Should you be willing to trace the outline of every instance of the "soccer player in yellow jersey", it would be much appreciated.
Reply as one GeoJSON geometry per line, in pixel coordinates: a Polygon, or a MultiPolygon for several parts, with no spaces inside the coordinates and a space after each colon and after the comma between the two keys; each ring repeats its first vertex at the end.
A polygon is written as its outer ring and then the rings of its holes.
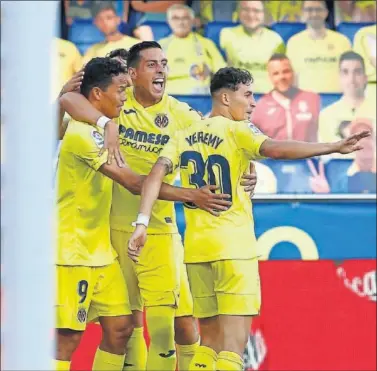
{"type": "Polygon", "coordinates": [[[336,152],[348,153],[362,148],[357,141],[370,135],[368,131],[358,133],[338,142],[329,144],[271,140],[260,132],[249,120],[255,105],[251,84],[252,80],[249,71],[228,67],[219,70],[212,79],[211,90],[213,107],[210,118],[196,123],[176,134],[161,153],[157,162],[143,184],[140,207],[136,222],[136,228],[129,242],[129,256],[136,261],[142,262],[149,253],[145,245],[147,231],[153,235],[153,229],[149,230],[148,226],[164,176],[171,177],[179,167],[183,186],[198,188],[209,184],[219,186],[222,193],[230,195],[232,203],[230,207],[219,207],[219,217],[204,213],[191,204],[186,204],[185,213],[187,228],[185,234],[185,257],[194,304],[194,315],[199,318],[201,330],[201,343],[188,370],[243,370],[243,353],[249,334],[252,316],[258,315],[261,303],[256,245],[252,212],[250,200],[240,187],[239,180],[252,159],[264,157],[279,159],[299,159],[336,152]]]}
{"type": "MultiPolygon", "coordinates": [[[[177,230],[173,205],[162,203],[154,221],[156,231],[155,244],[151,244],[151,249],[158,251],[160,245],[167,254],[159,254],[147,262],[147,269],[136,272],[124,249],[131,233],[134,212],[138,209],[139,198],[115,186],[111,220],[112,229],[111,234],[114,246],[118,251],[129,290],[136,328],[128,345],[126,370],[145,370],[145,345],[142,328],[143,324],[142,315],[143,303],[147,308],[148,331],[151,337],[151,344],[148,357],[148,369],[175,369],[174,338],[174,325],[175,329],[175,340],[177,344],[178,364],[180,370],[187,370],[188,364],[193,355],[198,340],[198,336],[192,316],[192,301],[184,268],[180,268],[183,264],[182,247],[177,230]],[[177,302],[179,286],[181,286],[179,307],[176,312],[174,308],[177,302]],[[177,271],[181,276],[177,283],[177,271]]],[[[130,70],[135,89],[127,89],[128,102],[124,106],[119,119],[119,127],[122,151],[132,169],[144,174],[148,173],[158,154],[176,130],[184,127],[199,119],[199,115],[188,106],[164,94],[166,75],[166,60],[159,44],[144,42],[130,50],[132,56],[130,65],[137,64],[130,70]]],[[[67,92],[61,99],[62,104],[72,117],[78,118],[94,125],[102,114],[97,110],[81,95],[67,92]]],[[[245,192],[251,185],[255,184],[254,179],[246,179],[245,192]]],[[[201,190],[208,198],[213,194],[205,188],[201,190]]],[[[208,199],[212,203],[217,201],[208,199]]]]}
{"type": "MultiPolygon", "coordinates": [[[[57,206],[58,210],[58,249],[56,261],[57,269],[57,339],[56,370],[68,370],[72,354],[78,345],[87,322],[98,319],[103,329],[103,338],[94,361],[94,370],[122,370],[124,366],[125,349],[127,340],[131,335],[133,328],[130,305],[124,277],[110,240],[110,212],[113,190],[113,179],[134,194],[141,191],[142,177],[132,172],[128,166],[119,167],[114,163],[108,165],[106,152],[100,154],[103,143],[103,130],[99,125],[95,128],[83,122],[71,121],[66,131],[61,147],[57,172],[58,192],[57,206]]],[[[127,78],[124,67],[119,62],[109,58],[95,58],[86,65],[83,80],[80,88],[81,92],[97,110],[111,118],[117,117],[126,99],[125,92],[127,78]]],[[[213,195],[210,191],[184,190],[167,185],[161,193],[162,200],[191,200],[207,209],[214,201],[213,195]]]]}
{"type": "MultiPolygon", "coordinates": [[[[173,259],[181,260],[182,247],[175,220],[173,204],[161,203],[151,224],[155,232],[154,240],[150,245],[152,258],[145,262],[144,266],[135,267],[127,257],[125,247],[133,229],[134,214],[139,206],[139,198],[115,186],[111,219],[111,234],[114,246],[118,250],[129,290],[136,327],[128,348],[127,370],[145,370],[145,358],[141,350],[144,343],[142,332],[142,309],[144,303],[147,308],[148,331],[151,337],[151,343],[148,359],[148,369],[174,369],[175,365],[174,344],[171,343],[175,333],[175,340],[177,344],[178,366],[180,370],[186,370],[191,359],[198,340],[198,336],[192,316],[192,304],[185,269],[180,270],[180,264],[173,259]],[[173,310],[177,300],[179,286],[181,286],[178,310],[173,310]],[[181,272],[181,282],[177,283],[176,270],[181,272]],[[131,353],[136,355],[131,362],[131,353]],[[161,250],[166,253],[156,253],[161,250]]],[[[164,94],[166,78],[166,58],[157,42],[143,42],[130,49],[129,66],[134,88],[126,90],[128,99],[118,119],[122,152],[132,169],[142,174],[148,174],[159,153],[175,131],[183,128],[200,119],[199,115],[188,106],[164,94]]],[[[62,97],[63,104],[72,117],[80,118],[92,124],[96,123],[101,114],[90,105],[81,95],[69,93],[62,97]]],[[[243,183],[246,192],[255,179],[246,179],[250,184],[243,183]]],[[[173,176],[170,181],[175,181],[173,176]]]]}

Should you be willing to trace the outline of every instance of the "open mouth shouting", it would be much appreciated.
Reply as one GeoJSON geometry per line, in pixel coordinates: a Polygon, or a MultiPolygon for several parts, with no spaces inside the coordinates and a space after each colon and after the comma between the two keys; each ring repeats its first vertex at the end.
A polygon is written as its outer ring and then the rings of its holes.
{"type": "Polygon", "coordinates": [[[162,93],[164,90],[165,83],[165,79],[163,78],[157,78],[153,80],[152,84],[156,93],[162,93]]]}

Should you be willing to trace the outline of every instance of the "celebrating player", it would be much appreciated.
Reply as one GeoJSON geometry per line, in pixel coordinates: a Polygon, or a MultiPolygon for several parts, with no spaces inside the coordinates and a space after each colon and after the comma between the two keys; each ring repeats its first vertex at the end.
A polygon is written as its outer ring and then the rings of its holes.
{"type": "Polygon", "coordinates": [[[243,370],[243,354],[249,334],[252,316],[258,315],[261,303],[256,242],[251,202],[239,185],[239,180],[251,160],[263,157],[278,159],[298,159],[338,152],[344,154],[362,149],[358,142],[371,134],[366,131],[353,135],[342,141],[329,144],[270,140],[248,121],[255,105],[251,86],[252,78],[248,71],[230,67],[221,69],[215,74],[211,83],[212,109],[210,119],[201,120],[176,134],[165,147],[143,185],[140,207],[136,222],[136,228],[129,242],[129,256],[136,261],[143,261],[149,254],[146,239],[148,227],[148,240],[153,238],[153,228],[149,229],[149,221],[156,208],[155,202],[163,179],[174,175],[179,167],[183,186],[196,188],[211,184],[219,186],[222,193],[230,195],[232,205],[217,217],[201,211],[191,204],[186,204],[185,257],[194,304],[194,315],[200,319],[201,341],[188,370],[243,370]]]}
{"type": "MultiPolygon", "coordinates": [[[[57,339],[56,370],[68,370],[72,354],[77,347],[87,322],[98,319],[103,329],[103,338],[94,361],[94,370],[123,370],[126,344],[133,330],[133,323],[125,281],[118,261],[110,240],[110,212],[113,189],[113,179],[133,193],[140,193],[143,178],[133,172],[126,166],[120,167],[113,163],[107,164],[107,153],[100,154],[103,143],[103,129],[100,125],[95,128],[84,123],[71,121],[64,136],[60,151],[57,174],[58,241],[57,266],[57,339]]],[[[113,118],[118,116],[126,98],[127,78],[125,68],[119,62],[109,58],[95,58],[86,65],[80,91],[101,114],[113,118]]],[[[208,210],[215,201],[221,207],[225,201],[217,201],[209,190],[184,190],[165,184],[160,196],[166,200],[191,199],[208,210]]]]}
{"type": "MultiPolygon", "coordinates": [[[[154,236],[149,245],[150,255],[146,261],[134,266],[127,256],[127,242],[133,230],[132,224],[139,205],[139,197],[135,196],[119,187],[115,186],[111,216],[111,229],[112,242],[118,253],[130,294],[131,307],[133,311],[136,327],[127,349],[127,370],[142,370],[146,368],[146,352],[142,328],[143,324],[142,311],[143,303],[147,308],[148,328],[151,340],[148,358],[148,369],[175,370],[174,333],[178,352],[178,365],[180,370],[186,371],[198,342],[198,335],[192,313],[192,301],[182,255],[183,249],[176,224],[173,203],[159,202],[151,222],[154,236]],[[178,302],[178,295],[180,300],[177,312],[174,308],[178,302]]],[[[164,94],[167,69],[167,61],[158,43],[152,42],[143,42],[130,49],[128,61],[129,72],[135,87],[127,89],[127,101],[118,120],[122,152],[127,159],[127,163],[133,170],[143,174],[148,173],[163,147],[175,132],[202,118],[188,106],[164,94]]],[[[72,117],[79,118],[94,125],[102,115],[83,97],[73,92],[62,96],[61,102],[72,117]]],[[[247,191],[256,184],[252,175],[244,184],[247,191]]],[[[169,182],[173,182],[175,177],[170,177],[169,182]]],[[[106,126],[114,124],[109,121],[106,126]]]]}

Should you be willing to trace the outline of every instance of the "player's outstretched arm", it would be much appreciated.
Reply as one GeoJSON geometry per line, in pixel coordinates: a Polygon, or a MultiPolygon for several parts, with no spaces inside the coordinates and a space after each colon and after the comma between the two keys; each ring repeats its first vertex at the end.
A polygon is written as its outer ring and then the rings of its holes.
{"type": "MultiPolygon", "coordinates": [[[[59,102],[61,107],[75,120],[85,122],[93,126],[96,126],[99,118],[104,115],[94,107],[91,104],[83,95],[77,92],[68,92],[60,97],[59,102]]],[[[111,120],[106,123],[105,130],[105,137],[104,144],[102,151],[108,149],[108,163],[111,164],[114,159],[120,167],[124,166],[124,160],[119,147],[119,126],[113,121],[111,120]]]]}
{"type": "MultiPolygon", "coordinates": [[[[225,194],[216,194],[211,192],[217,188],[213,186],[204,187],[200,189],[192,189],[177,187],[161,182],[167,173],[163,172],[161,177],[158,178],[159,184],[158,190],[156,198],[167,201],[192,202],[200,208],[209,212],[217,216],[220,212],[216,212],[212,209],[223,210],[227,210],[232,203],[224,199],[231,197],[225,194]]],[[[100,167],[99,171],[121,185],[135,195],[140,195],[142,192],[143,184],[149,178],[138,174],[134,172],[127,166],[120,168],[114,164],[104,164],[100,167]]],[[[158,162],[158,168],[162,162],[158,162]]],[[[165,171],[165,167],[161,169],[165,171]]]]}
{"type": "Polygon", "coordinates": [[[358,141],[371,135],[371,131],[362,131],[352,135],[340,141],[331,143],[314,143],[295,141],[282,141],[267,139],[262,144],[259,151],[262,156],[274,159],[302,159],[335,153],[346,154],[360,150],[364,147],[358,141]]]}

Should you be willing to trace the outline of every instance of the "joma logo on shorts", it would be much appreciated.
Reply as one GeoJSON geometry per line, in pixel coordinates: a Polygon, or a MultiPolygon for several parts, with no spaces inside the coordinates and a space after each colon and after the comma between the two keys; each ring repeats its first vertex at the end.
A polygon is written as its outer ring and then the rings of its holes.
{"type": "Polygon", "coordinates": [[[175,353],[175,350],[169,350],[168,353],[164,354],[166,353],[160,353],[159,356],[163,358],[168,358],[172,357],[175,353]]]}

